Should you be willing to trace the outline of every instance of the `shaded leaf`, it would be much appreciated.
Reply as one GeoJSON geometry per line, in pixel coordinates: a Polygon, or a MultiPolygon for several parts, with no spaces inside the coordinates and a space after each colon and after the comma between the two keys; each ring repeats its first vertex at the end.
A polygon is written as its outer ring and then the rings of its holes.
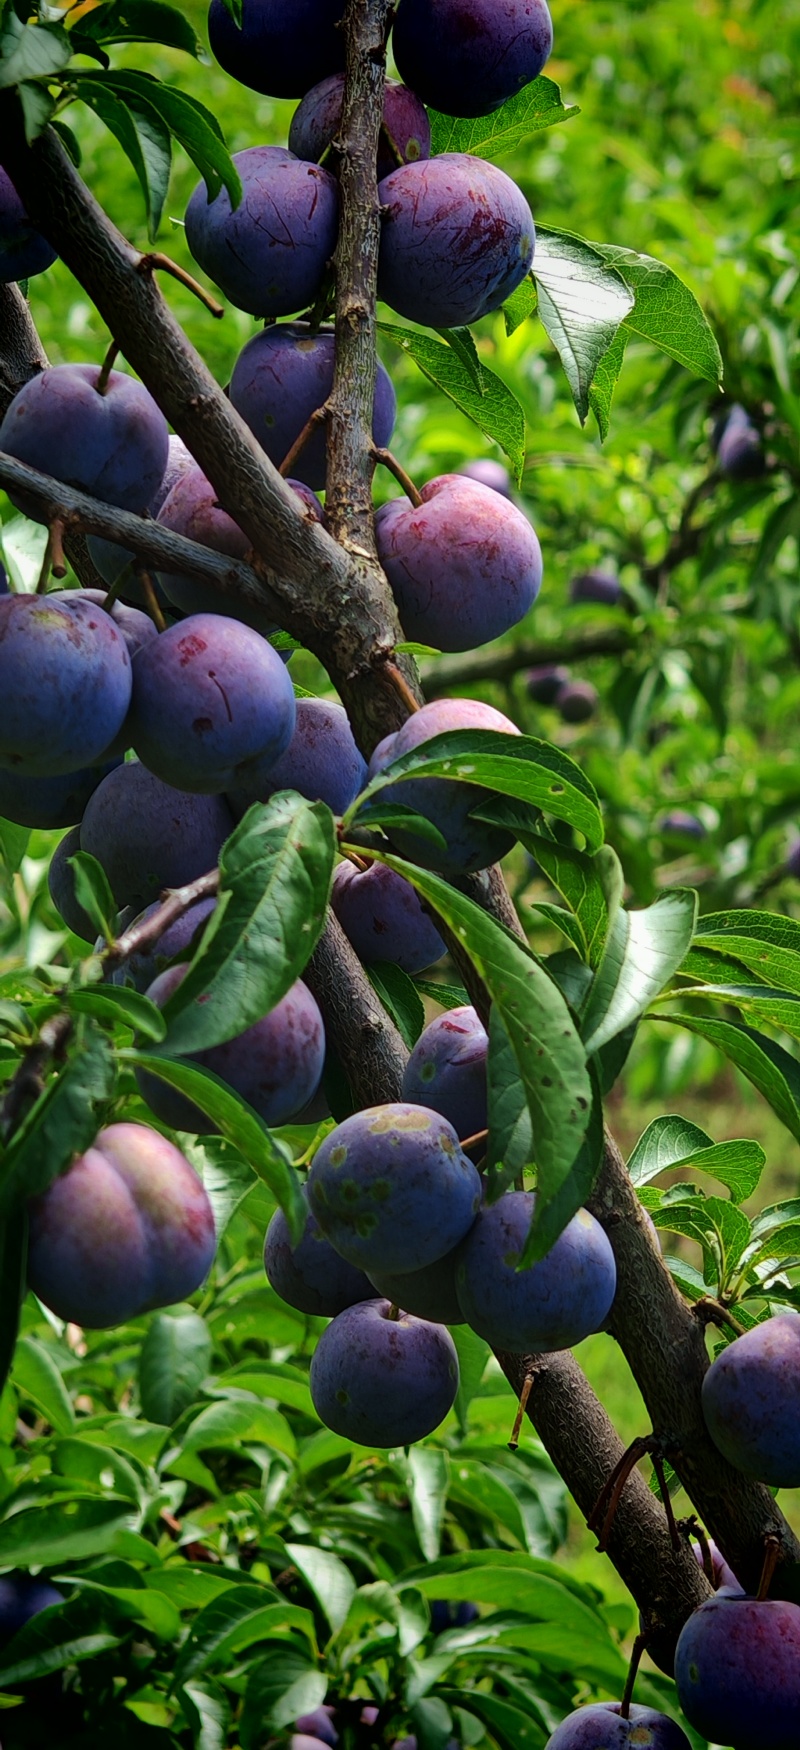
{"type": "Polygon", "coordinates": [[[494,1203],[534,1158],[532,1127],[525,1086],[520,1075],[517,1059],[499,1009],[493,1004],[489,1018],[489,1049],[487,1063],[488,1116],[487,1169],[488,1186],[487,1203],[494,1203]]]}
{"type": "Polygon", "coordinates": [[[265,1735],[290,1725],[300,1715],[311,1710],[323,1703],[328,1685],[328,1677],[298,1649],[285,1644],[252,1666],[247,1683],[239,1729],[242,1750],[261,1750],[265,1735]]]}
{"type": "Polygon", "coordinates": [[[45,1345],[28,1334],[19,1339],[14,1356],[13,1381],[19,1391],[34,1402],[45,1419],[57,1433],[70,1433],[74,1426],[75,1419],[71,1401],[56,1363],[45,1345]]]}
{"type": "Polygon", "coordinates": [[[194,1311],[186,1307],[176,1307],[157,1313],[153,1318],[141,1349],[139,1361],[139,1389],[143,1415],[152,1422],[170,1426],[194,1400],[198,1389],[210,1368],[212,1347],[210,1335],[203,1319],[194,1311]]]}
{"type": "Polygon", "coordinates": [[[635,306],[624,322],[627,331],[649,341],[689,370],[712,383],[720,385],[722,378],[722,360],[712,328],[692,292],[667,265],[654,258],[614,244],[593,243],[592,247],[615,269],[635,295],[635,306]]]}
{"type": "Polygon", "coordinates": [[[481,388],[477,387],[472,369],[448,346],[424,331],[378,322],[378,332],[398,346],[438,388],[454,402],[487,436],[496,441],[507,456],[517,482],[521,480],[525,457],[525,417],[521,405],[506,384],[482,363],[481,368],[481,388]]]}
{"type": "Polygon", "coordinates": [[[377,961],[365,968],[370,981],[398,1029],[408,1049],[412,1050],[425,1025],[424,1007],[416,987],[410,977],[399,967],[389,962],[377,961]]]}
{"type": "Polygon", "coordinates": [[[693,933],[697,907],[697,895],[690,889],[675,889],[664,893],[650,906],[637,911],[617,910],[610,926],[603,954],[582,1020],[582,1030],[587,1052],[596,1050],[638,1018],[669,980],[685,956],[693,933]]]}
{"type": "Polygon", "coordinates": [[[577,106],[564,107],[558,85],[545,76],[541,75],[488,116],[468,119],[448,117],[434,110],[429,110],[432,138],[431,153],[448,152],[466,153],[492,160],[502,157],[527,140],[532,133],[569,119],[580,113],[577,106]]]}
{"type": "Polygon", "coordinates": [[[590,406],[589,393],[597,368],[613,342],[621,322],[634,309],[634,299],[623,278],[609,266],[596,247],[569,233],[538,229],[532,273],[538,289],[538,314],[561,359],[581,423],[585,422],[590,406]]]}
{"type": "Polygon", "coordinates": [[[721,1050],[757,1088],[793,1135],[800,1141],[800,1065],[783,1047],[742,1023],[724,1020],[714,1017],[683,1014],[659,1014],[658,1019],[679,1026],[704,1038],[721,1050]]]}
{"type": "Polygon", "coordinates": [[[338,1632],[345,1620],[357,1586],[344,1563],[330,1551],[310,1545],[286,1543],[287,1554],[315,1597],[333,1632],[338,1632]]]}
{"type": "Polygon", "coordinates": [[[432,1447],[417,1445],[408,1449],[407,1469],[412,1516],[418,1541],[423,1554],[428,1560],[435,1560],[439,1556],[450,1478],[450,1462],[447,1452],[432,1447]]]}
{"type": "Polygon", "coordinates": [[[75,82],[75,95],[93,109],[118,141],[133,167],[143,192],[146,207],[149,237],[153,239],[157,233],[168,188],[171,166],[171,136],[156,108],[143,97],[130,94],[123,100],[103,83],[86,81],[75,82]]]}
{"type": "Polygon", "coordinates": [[[86,986],[68,991],[66,998],[67,1006],[72,1013],[92,1015],[100,1021],[123,1024],[150,1040],[158,1042],[165,1037],[166,1023],[160,1009],[146,996],[128,987],[104,985],[86,986]]]}
{"type": "Polygon", "coordinates": [[[521,1253],[518,1267],[523,1268],[537,1261],[552,1247],[570,1220],[585,1203],[594,1185],[602,1162],[604,1139],[602,1096],[594,1066],[590,1063],[588,1067],[592,1092],[592,1103],[588,1126],[570,1171],[543,1209],[539,1208],[538,1178],[535,1216],[530,1233],[521,1253]]]}
{"type": "Polygon", "coordinates": [[[73,1497],[54,1504],[25,1509],[0,1522],[0,1564],[10,1567],[55,1566],[104,1553],[114,1544],[118,1531],[134,1523],[135,1518],[130,1501],[124,1500],[73,1497]]]}
{"type": "Polygon", "coordinates": [[[18,1189],[30,1197],[43,1191],[69,1163],[75,1154],[82,1153],[93,1141],[100,1126],[96,1107],[110,1096],[114,1080],[114,1065],[109,1042],[90,1018],[80,1018],[68,1043],[65,1064],[50,1079],[10,1141],[1,1168],[3,1195],[13,1194],[18,1189]]]}
{"type": "Polygon", "coordinates": [[[22,23],[11,4],[4,9],[0,39],[0,89],[8,89],[25,80],[48,79],[62,71],[71,59],[72,49],[69,36],[59,24],[38,25],[22,23]]]}

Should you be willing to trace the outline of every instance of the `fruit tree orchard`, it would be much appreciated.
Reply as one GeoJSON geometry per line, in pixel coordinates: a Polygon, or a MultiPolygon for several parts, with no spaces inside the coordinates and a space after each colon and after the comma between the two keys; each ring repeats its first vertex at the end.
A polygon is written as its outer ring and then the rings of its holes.
{"type": "MultiPolygon", "coordinates": [[[[765,1151],[664,1112],[624,1154],[613,1135],[614,1100],[653,1016],[735,1067],[798,1139],[800,930],[781,902],[793,778],[770,743],[742,845],[740,784],[707,759],[733,854],[699,854],[716,826],[707,800],[669,789],[681,671],[723,737],[738,696],[716,600],[684,650],[670,597],[688,560],[725,572],[737,534],[756,528],[761,651],[782,665],[798,647],[785,561],[796,533],[796,404],[788,384],[789,333],[770,317],[770,379],[719,337],[684,281],[649,253],[555,229],[517,174],[531,138],[576,122],[548,68],[553,39],[545,0],[212,0],[207,29],[217,66],[270,117],[268,144],[248,119],[232,159],[206,97],[193,19],[158,3],[34,8],[7,0],[0,25],[0,483],[8,495],[0,618],[0,842],[19,939],[38,858],[48,863],[47,929],[3,970],[0,1596],[2,1743],[36,1745],[55,1705],[66,1745],[104,1736],[202,1746],[422,1744],[703,1746],[787,1750],[800,1739],[800,1554],[790,1493],[800,1485],[800,1205],[790,1197],[749,1213],[765,1151]],[[613,429],[615,387],[644,351],[689,431],[707,417],[708,470],[683,486],[666,537],[632,512],[631,540],[586,541],[571,582],[572,638],[544,619],[566,458],[544,470],[540,506],[525,469],[525,390],[508,361],[539,319],[572,395],[572,460],[613,429]],[[150,247],[129,243],[82,178],[83,105],[113,134],[144,195],[150,247]],[[640,1613],[629,1674],[613,1610],[558,1562],[566,1488],[640,1613]],[[75,276],[96,341],[89,358],[50,366],[36,327],[37,287],[53,272],[75,276]],[[626,1448],[581,1365],[581,1341],[599,1331],[616,1344],[644,1401],[638,1441],[626,1448]],[[624,783],[578,730],[597,710],[582,659],[613,658],[624,783]],[[172,260],[164,216],[174,146],[200,174],[172,260]],[[661,880],[635,805],[649,783],[662,856],[679,878],[661,880]],[[486,1381],[512,1405],[508,1426],[481,1423],[486,1381]],[[703,509],[730,482],[742,523],[703,509]],[[422,427],[411,479],[401,440],[423,409],[422,427]],[[457,439],[436,445],[441,409],[458,409],[457,439]],[[269,100],[301,100],[282,135],[269,100]],[[223,363],[214,317],[239,326],[223,363]],[[700,897],[682,878],[698,848],[700,897]],[[405,85],[385,84],[387,48],[405,85]]],[[[635,498],[629,481],[603,511],[615,533],[635,498]]]]}

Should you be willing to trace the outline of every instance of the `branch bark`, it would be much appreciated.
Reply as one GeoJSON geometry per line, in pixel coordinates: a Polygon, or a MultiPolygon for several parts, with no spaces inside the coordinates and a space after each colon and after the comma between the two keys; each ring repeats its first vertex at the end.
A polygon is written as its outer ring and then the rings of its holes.
{"type": "Polygon", "coordinates": [[[460,655],[438,657],[437,662],[424,665],[421,672],[423,692],[427,701],[438,698],[459,689],[484,682],[509,680],[520,671],[540,665],[577,663],[598,656],[623,654],[626,650],[635,648],[638,640],[633,628],[611,627],[606,630],[556,641],[522,640],[508,648],[481,650],[460,655]]]}

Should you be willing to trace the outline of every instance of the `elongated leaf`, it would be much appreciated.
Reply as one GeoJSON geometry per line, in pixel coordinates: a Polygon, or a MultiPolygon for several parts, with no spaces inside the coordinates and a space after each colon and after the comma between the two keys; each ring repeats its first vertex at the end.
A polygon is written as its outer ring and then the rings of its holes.
{"type": "Polygon", "coordinates": [[[211,1204],[218,1243],[236,1211],[257,1183],[253,1168],[225,1138],[208,1137],[188,1145],[185,1149],[201,1177],[211,1204]]]}
{"type": "Polygon", "coordinates": [[[18,18],[13,6],[7,5],[4,10],[2,29],[0,36],[0,89],[8,89],[25,80],[47,79],[61,72],[71,59],[72,49],[69,36],[59,24],[25,24],[18,18]]]}
{"type": "Polygon", "coordinates": [[[710,1174],[729,1187],[734,1203],[742,1202],[755,1190],[767,1158],[763,1149],[756,1141],[739,1140],[715,1144],[700,1128],[679,1116],[665,1115],[654,1120],[639,1139],[627,1164],[632,1183],[637,1186],[646,1185],[662,1171],[679,1166],[685,1170],[697,1168],[710,1174]]]}
{"type": "Polygon", "coordinates": [[[63,1068],[51,1078],[10,1142],[1,1168],[4,1197],[23,1190],[26,1196],[38,1194],[66,1167],[75,1154],[83,1152],[94,1139],[99,1128],[97,1105],[108,1098],[113,1085],[114,1069],[109,1042],[90,1018],[80,1018],[76,1024],[63,1068]]]}
{"type": "Polygon", "coordinates": [[[156,107],[141,96],[130,94],[124,99],[100,82],[76,81],[74,94],[92,108],[118,141],[133,167],[143,192],[146,207],[149,237],[155,238],[160,222],[169,182],[171,166],[171,136],[156,107]]]}
{"type": "Polygon", "coordinates": [[[719,1019],[715,1017],[684,1014],[659,1014],[658,1019],[679,1026],[704,1038],[721,1050],[758,1089],[792,1134],[800,1141],[800,1065],[783,1047],[742,1023],[719,1019]]]}
{"type": "Polygon", "coordinates": [[[313,1620],[311,1612],[286,1604],[272,1588],[244,1584],[235,1585],[205,1607],[196,1618],[182,1649],[175,1670],[174,1687],[179,1687],[188,1680],[227,1660],[234,1654],[263,1640],[288,1641],[298,1629],[305,1636],[313,1650],[315,1646],[313,1620]]]}
{"type": "Polygon", "coordinates": [[[532,273],[538,290],[538,314],[561,359],[582,424],[589,413],[589,393],[598,365],[613,343],[621,323],[634,308],[634,298],[621,275],[611,268],[597,248],[575,235],[538,228],[532,273]]]}
{"type": "Polygon", "coordinates": [[[128,1500],[87,1498],[70,1498],[58,1503],[23,1510],[0,1522],[0,1562],[5,1567],[54,1566],[105,1553],[114,1543],[118,1532],[133,1523],[136,1517],[128,1500]]]}
{"type": "Polygon", "coordinates": [[[10,876],[17,872],[27,851],[30,838],[30,829],[21,827],[4,819],[0,819],[0,856],[5,866],[5,875],[10,876]]]}
{"type": "Polygon", "coordinates": [[[716,999],[736,1008],[750,1021],[773,1026],[795,1038],[800,1038],[800,993],[788,993],[762,985],[742,985],[726,983],[684,987],[679,990],[682,999],[698,997],[706,1001],[716,999]]]}
{"type": "Polygon", "coordinates": [[[697,906],[697,895],[689,889],[675,889],[660,896],[651,906],[638,911],[618,909],[612,922],[583,1018],[582,1030],[587,1052],[595,1051],[638,1018],[675,972],[686,954],[693,932],[697,906]]]}
{"type": "Polygon", "coordinates": [[[451,152],[467,153],[492,160],[502,157],[527,140],[532,133],[569,119],[580,113],[577,106],[564,107],[559,87],[547,77],[541,75],[515,96],[509,99],[497,110],[485,117],[470,119],[448,117],[434,110],[429,111],[432,136],[432,153],[451,152]]]}
{"type": "Polygon", "coordinates": [[[471,330],[464,326],[451,329],[437,329],[437,333],[454,352],[471,376],[476,389],[482,396],[484,389],[483,366],[471,330]]]}
{"type": "Polygon", "coordinates": [[[5,1385],[15,1352],[22,1304],[27,1291],[26,1278],[28,1235],[28,1218],[25,1202],[0,1199],[0,1393],[5,1385]]]}
{"type": "Polygon", "coordinates": [[[535,1718],[529,1704],[523,1709],[494,1694],[471,1688],[467,1696],[458,1691],[444,1691],[455,1704],[468,1699],[470,1711],[478,1715],[502,1750],[545,1750],[548,1739],[547,1729],[535,1718]]]}
{"type": "Polygon", "coordinates": [[[533,276],[528,276],[502,306],[507,335],[511,335],[528,319],[536,313],[538,306],[538,292],[533,276]]]}
{"type": "Polygon", "coordinates": [[[99,861],[88,853],[79,851],[67,859],[72,872],[75,896],[78,904],[86,913],[98,934],[110,943],[114,940],[114,928],[118,909],[114,900],[106,873],[99,861]]]}
{"type": "Polygon", "coordinates": [[[139,1389],[143,1413],[150,1422],[171,1425],[193,1401],[198,1389],[209,1370],[212,1350],[211,1338],[203,1319],[190,1308],[178,1307],[155,1314],[141,1349],[139,1364],[139,1389]]]}
{"type": "Polygon", "coordinates": [[[220,1401],[208,1405],[200,1411],[181,1438],[181,1450],[186,1453],[217,1449],[238,1449],[241,1443],[246,1441],[271,1446],[293,1459],[296,1454],[296,1442],[286,1418],[279,1412],[250,1399],[237,1399],[229,1401],[220,1401]]]}
{"type": "Polygon", "coordinates": [[[525,417],[522,407],[513,393],[497,375],[481,363],[481,386],[477,387],[473,371],[452,348],[422,331],[379,322],[378,332],[397,345],[440,390],[446,395],[489,437],[497,442],[508,458],[517,482],[521,480],[525,457],[525,417]]]}
{"type": "Polygon", "coordinates": [[[80,34],[101,43],[126,42],[151,42],[182,50],[196,58],[200,45],[190,21],[178,9],[159,0],[117,0],[117,4],[100,6],[95,13],[90,12],[82,17],[80,23],[80,34]]]}
{"type": "Polygon", "coordinates": [[[459,1325],[450,1330],[457,1351],[459,1364],[459,1388],[454,1406],[461,1433],[466,1434],[468,1425],[469,1406],[479,1390],[490,1352],[488,1344],[466,1325],[459,1325]]]}
{"type": "Polygon", "coordinates": [[[19,593],[34,593],[42,567],[48,536],[47,527],[20,515],[10,519],[2,528],[2,542],[3,556],[15,590],[19,593]]]}
{"type": "Polygon", "coordinates": [[[314,1595],[333,1632],[338,1632],[345,1620],[357,1586],[344,1562],[332,1552],[307,1544],[287,1543],[286,1548],[288,1556],[314,1595]]]}
{"type": "Polygon", "coordinates": [[[550,1250],[570,1220],[585,1203],[595,1183],[602,1161],[604,1138],[602,1096],[594,1065],[588,1065],[592,1094],[592,1103],[589,1122],[577,1155],[569,1173],[541,1212],[538,1194],[534,1223],[519,1259],[519,1269],[535,1262],[550,1250]]]}
{"type": "Polygon", "coordinates": [[[178,1693],[178,1698],[194,1733],[194,1750],[224,1750],[228,1740],[228,1729],[230,1721],[230,1709],[224,1691],[209,1682],[188,1682],[178,1693]]]}
{"type": "MultiPolygon", "coordinates": [[[[608,921],[608,900],[605,881],[601,877],[597,858],[538,834],[526,840],[526,847],[535,858],[547,877],[574,913],[582,933],[585,956],[591,966],[596,967],[600,962],[608,921]]],[[[621,898],[622,884],[620,875],[618,889],[615,893],[615,906],[621,898]]]]}
{"type": "Polygon", "coordinates": [[[614,244],[593,243],[592,247],[618,272],[635,295],[635,307],[625,319],[625,331],[651,342],[689,370],[712,383],[719,384],[722,379],[722,360],[713,331],[694,295],[670,268],[654,258],[614,244]]]}
{"type": "MultiPolygon", "coordinates": [[[[695,949],[727,956],[750,969],[758,978],[775,987],[800,994],[800,922],[779,914],[759,913],[747,910],[735,910],[725,913],[713,914],[700,918],[692,950],[682,969],[691,974],[694,970],[692,962],[695,949]]],[[[736,982],[723,962],[720,971],[720,982],[736,982]]],[[[706,962],[700,970],[705,977],[713,976],[706,962]]]]}
{"type": "Polygon", "coordinates": [[[448,1453],[434,1448],[420,1445],[409,1448],[407,1467],[412,1516],[418,1541],[423,1554],[428,1560],[435,1560],[439,1554],[450,1480],[450,1463],[448,1453]]]}
{"type": "Polygon", "coordinates": [[[489,1020],[489,1049],[487,1065],[488,1103],[488,1182],[487,1201],[492,1204],[534,1159],[533,1136],[526,1090],[520,1074],[517,1058],[499,1009],[493,1004],[489,1020]]]}
{"type": "Polygon", "coordinates": [[[655,1226],[693,1238],[701,1245],[704,1257],[704,1273],[707,1284],[722,1292],[745,1251],[751,1236],[751,1227],[748,1218],[737,1206],[728,1200],[687,1196],[683,1201],[668,1197],[661,1206],[650,1210],[655,1226]]]}
{"type": "Polygon", "coordinates": [[[605,442],[610,425],[610,411],[616,385],[624,362],[628,336],[623,323],[597,364],[589,391],[589,403],[598,425],[601,441],[605,442]]]}
{"type": "Polygon", "coordinates": [[[176,87],[164,84],[153,76],[139,71],[124,71],[115,68],[112,73],[81,73],[81,82],[99,80],[124,102],[132,99],[153,107],[164,125],[179,142],[195,164],[206,183],[210,198],[214,199],[223,185],[228,190],[233,207],[241,200],[241,181],[225,146],[219,122],[209,109],[176,87]]]}
{"type": "Polygon", "coordinates": [[[46,1346],[33,1337],[27,1335],[20,1338],[15,1352],[13,1379],[18,1390],[33,1401],[53,1429],[61,1433],[69,1433],[73,1429],[75,1420],[71,1401],[58,1368],[46,1346]]]}
{"type": "Polygon", "coordinates": [[[207,923],[199,949],[184,979],[163,1010],[168,1029],[163,1051],[170,1056],[193,1052],[230,1040],[275,1008],[301,973],[323,930],[335,854],[334,816],[324,804],[308,802],[294,792],[280,792],[266,805],[251,806],[223,849],[220,862],[221,879],[219,900],[207,923]]]}
{"type": "Polygon", "coordinates": [[[51,1605],[31,1618],[3,1649],[0,1659],[0,1685],[11,1685],[28,1681],[96,1656],[116,1646],[122,1637],[116,1626],[116,1610],[102,1599],[78,1595],[59,1605],[51,1605]]]}
{"type": "Polygon", "coordinates": [[[378,961],[366,968],[368,976],[383,1004],[392,1018],[409,1050],[413,1049],[425,1025],[425,1013],[422,1001],[412,980],[400,967],[388,962],[378,961]]]}
{"type": "Polygon", "coordinates": [[[162,1013],[150,999],[129,987],[104,985],[90,987],[86,986],[67,992],[66,1003],[71,1012],[78,1015],[91,1015],[102,1021],[123,1024],[148,1039],[157,1042],[165,1038],[166,1024],[162,1013]]]}
{"type": "Polygon", "coordinates": [[[261,1750],[265,1735],[271,1735],[290,1725],[298,1716],[319,1706],[324,1700],[328,1685],[328,1677],[299,1649],[285,1645],[259,1661],[252,1669],[245,1692],[243,1709],[239,1729],[242,1750],[261,1750]]]}

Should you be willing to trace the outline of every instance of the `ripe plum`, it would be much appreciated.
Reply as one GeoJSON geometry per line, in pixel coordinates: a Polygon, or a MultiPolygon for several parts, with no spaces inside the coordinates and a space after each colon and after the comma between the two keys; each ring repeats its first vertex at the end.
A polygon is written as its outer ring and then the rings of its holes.
{"type": "Polygon", "coordinates": [[[287,1222],[282,1210],[277,1209],[267,1229],[264,1248],[264,1262],[266,1274],[272,1288],[288,1304],[310,1315],[334,1317],[351,1305],[374,1297],[374,1288],[367,1275],[342,1258],[322,1233],[314,1216],[309,1209],[301,1241],[293,1247],[287,1222]]]}
{"type": "Polygon", "coordinates": [[[50,267],[57,257],[47,239],[36,229],[5,170],[0,169],[0,282],[6,283],[29,279],[50,267]]]}
{"type": "MultiPolygon", "coordinates": [[[[334,337],[331,329],[312,330],[304,323],[284,323],[264,329],[247,342],[234,365],[230,386],[230,401],[245,420],[270,460],[279,468],[315,411],[324,406],[332,390],[334,359],[334,337]]],[[[373,436],[377,447],[387,446],[394,428],[396,405],[394,390],[386,368],[379,362],[375,389],[373,436]]],[[[321,430],[310,438],[292,468],[297,479],[314,489],[324,488],[326,475],[325,432],[321,430]]]]}
{"type": "MultiPolygon", "coordinates": [[[[472,810],[487,798],[488,792],[475,785],[438,778],[405,778],[387,787],[382,796],[410,808],[433,823],[446,841],[442,847],[406,828],[392,826],[390,836],[400,853],[423,865],[452,876],[485,868],[509,851],[514,838],[507,830],[470,818],[472,810]]],[[[451,698],[432,701],[408,718],[400,730],[384,738],[374,750],[368,770],[368,779],[374,778],[392,762],[420,747],[432,737],[457,729],[489,730],[512,735],[520,734],[515,725],[499,711],[476,700],[451,698]]]]}
{"type": "Polygon", "coordinates": [[[315,1410],[327,1427],[358,1444],[383,1448],[410,1444],[432,1432],[451,1409],[458,1389],[459,1375],[456,1349],[446,1328],[395,1312],[387,1300],[373,1299],[345,1309],[323,1332],[312,1358],[309,1383],[315,1410]]]}
{"type": "Polygon", "coordinates": [[[497,165],[468,154],[445,153],[398,168],[378,186],[382,218],[377,294],[399,314],[414,322],[441,329],[470,323],[499,308],[529,273],[534,255],[535,229],[530,207],[520,189],[497,165]]]}
{"type": "Polygon", "coordinates": [[[545,0],[440,0],[432,7],[429,0],[400,0],[391,43],[399,73],[424,102],[450,116],[467,117],[488,115],[540,74],[552,50],[553,39],[551,18],[545,0]]]}
{"type": "Polygon", "coordinates": [[[208,20],[209,40],[212,52],[224,70],[247,87],[273,97],[299,97],[326,76],[345,67],[345,39],[341,24],[345,0],[242,0],[241,27],[236,25],[224,0],[211,0],[208,20]]]}
{"type": "Polygon", "coordinates": [[[135,905],[139,909],[157,897],[163,888],[182,886],[216,866],[222,845],[235,825],[229,808],[223,797],[188,794],[165,783],[138,761],[130,761],[114,769],[98,786],[89,800],[81,825],[81,848],[95,856],[104,868],[118,906],[135,905]]]}
{"type": "Polygon", "coordinates": [[[249,762],[246,785],[241,783],[229,794],[230,803],[238,819],[254,801],[265,802],[279,790],[294,790],[311,801],[324,801],[336,815],[344,813],[363,787],[366,777],[366,763],[357,747],[345,710],[338,702],[319,698],[297,699],[295,730],[289,745],[276,761],[249,762]]]}
{"type": "Polygon", "coordinates": [[[773,1487],[800,1487],[800,1314],[788,1310],[761,1322],[728,1345],[717,1357],[702,1380],[702,1404],[705,1421],[715,1445],[737,1469],[773,1487]]]}
{"type": "MultiPolygon", "coordinates": [[[[30,466],[104,502],[141,514],[148,506],[165,473],[168,457],[168,429],[163,414],[144,386],[130,375],[112,370],[104,388],[99,388],[101,368],[91,364],[66,364],[49,367],[25,383],[12,400],[0,425],[0,448],[30,466]]],[[[39,522],[45,514],[21,493],[12,498],[19,509],[39,522]]]]}
{"type": "MultiPolygon", "coordinates": [[[[165,528],[237,560],[248,560],[252,553],[252,544],[220,504],[214,488],[196,464],[192,462],[162,503],[157,520],[165,528]]],[[[209,582],[203,583],[183,573],[158,572],[158,580],[167,602],[185,614],[218,613],[249,625],[264,635],[274,631],[274,624],[267,609],[226,594],[209,582]]],[[[297,482],[289,481],[315,520],[322,520],[321,506],[310,490],[297,482]]]]}
{"type": "Polygon", "coordinates": [[[242,183],[242,201],[234,208],[225,187],[210,201],[205,183],[201,181],[190,198],[185,217],[187,243],[195,260],[236,307],[261,318],[289,315],[314,303],[320,291],[327,264],[335,250],[338,228],[338,188],[335,178],[315,163],[305,162],[280,146],[255,146],[233,155],[242,183]]]}
{"type": "Polygon", "coordinates": [[[675,1660],[675,1679],[681,1707],[691,1725],[713,1743],[734,1745],[736,1750],[796,1750],[800,1737],[800,1607],[784,1600],[759,1600],[723,1589],[707,1600],[689,1617],[679,1637],[675,1660]]]}
{"type": "Polygon", "coordinates": [[[607,1702],[583,1706],[565,1718],[548,1740],[546,1750],[602,1750],[662,1750],[692,1750],[687,1736],[673,1719],[648,1707],[632,1704],[627,1718],[621,1716],[621,1703],[607,1702]]]}
{"type": "MultiPolygon", "coordinates": [[[[377,163],[377,176],[380,181],[398,167],[397,149],[403,162],[411,162],[430,157],[431,131],[425,108],[413,91],[396,81],[387,79],[385,85],[383,124],[377,163]]],[[[302,160],[315,162],[320,160],[335,139],[340,125],[344,87],[344,73],[336,73],[322,81],[306,94],[293,116],[288,135],[288,148],[302,160]]]]}
{"type": "Polygon", "coordinates": [[[613,1250],[601,1226],[588,1211],[580,1208],[543,1259],[520,1271],[517,1267],[535,1211],[535,1193],[517,1191],[505,1193],[494,1205],[482,1207],[460,1250],[456,1271],[457,1294],[465,1319],[491,1346],[516,1353],[567,1349],[602,1327],[610,1310],[616,1289],[616,1271],[613,1250]]]}
{"type": "Polygon", "coordinates": [[[475,1010],[470,1006],[460,1006],[437,1016],[423,1031],[412,1050],[404,1072],[402,1090],[404,1099],[431,1107],[449,1120],[462,1140],[480,1133],[487,1125],[487,1072],[488,1036],[475,1010]]]}
{"type": "Polygon", "coordinates": [[[68,594],[56,599],[35,595],[0,596],[0,696],[4,702],[0,727],[0,767],[36,777],[57,777],[90,766],[103,755],[125,720],[131,696],[131,664],[125,639],[111,617],[91,603],[68,594]]]}
{"type": "Polygon", "coordinates": [[[383,960],[398,965],[409,974],[419,973],[437,962],[446,952],[445,945],[432,918],[424,909],[414,887],[396,872],[376,862],[363,872],[345,860],[335,870],[330,904],[359,958],[365,966],[383,960]]]}

